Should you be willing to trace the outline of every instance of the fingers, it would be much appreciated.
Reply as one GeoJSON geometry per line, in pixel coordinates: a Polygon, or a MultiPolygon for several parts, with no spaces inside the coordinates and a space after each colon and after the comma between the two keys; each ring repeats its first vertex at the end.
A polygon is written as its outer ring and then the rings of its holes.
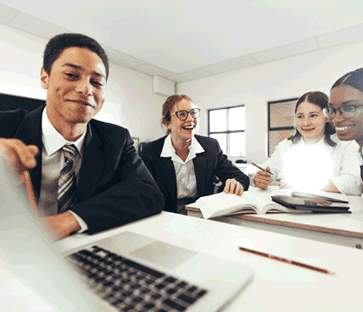
{"type": "Polygon", "coordinates": [[[28,146],[21,141],[17,139],[8,139],[0,138],[0,150],[1,154],[7,158],[11,163],[17,167],[20,172],[24,171],[26,167],[27,168],[33,168],[36,166],[36,162],[35,157],[38,152],[38,148],[32,144],[28,146]]]}
{"type": "Polygon", "coordinates": [[[225,187],[223,191],[224,192],[228,194],[234,194],[240,196],[241,196],[244,190],[243,186],[237,181],[234,179],[227,179],[225,183],[225,187]]]}
{"type": "MultiPolygon", "coordinates": [[[[253,181],[256,187],[258,187],[262,189],[266,189],[270,183],[272,179],[270,173],[260,170],[262,171],[257,172],[254,178],[253,177],[253,181]]],[[[269,166],[265,169],[269,170],[269,166]]]]}
{"type": "Polygon", "coordinates": [[[44,226],[56,240],[64,238],[68,236],[72,233],[79,230],[80,226],[77,220],[70,211],[66,211],[66,212],[51,216],[41,218],[41,221],[44,226]]]}

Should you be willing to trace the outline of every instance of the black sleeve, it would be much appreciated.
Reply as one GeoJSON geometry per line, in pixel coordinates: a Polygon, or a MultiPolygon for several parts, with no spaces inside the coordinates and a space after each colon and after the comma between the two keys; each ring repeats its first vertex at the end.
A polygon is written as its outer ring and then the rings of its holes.
{"type": "Polygon", "coordinates": [[[126,143],[121,153],[118,167],[116,171],[116,176],[119,181],[108,189],[85,201],[72,207],[71,210],[81,217],[87,224],[89,228],[88,233],[92,234],[104,230],[129,223],[161,212],[164,206],[164,198],[156,183],[135,149],[131,138],[127,130],[126,143]]]}
{"type": "Polygon", "coordinates": [[[223,152],[220,147],[217,141],[216,144],[218,147],[217,159],[216,176],[222,181],[223,185],[227,179],[234,179],[238,181],[243,187],[245,192],[248,190],[250,181],[249,182],[249,177],[245,174],[231,162],[223,152]]]}
{"type": "Polygon", "coordinates": [[[18,110],[10,111],[0,111],[0,133],[2,138],[13,138],[14,135],[27,112],[27,111],[20,109],[16,109],[18,110]]]}

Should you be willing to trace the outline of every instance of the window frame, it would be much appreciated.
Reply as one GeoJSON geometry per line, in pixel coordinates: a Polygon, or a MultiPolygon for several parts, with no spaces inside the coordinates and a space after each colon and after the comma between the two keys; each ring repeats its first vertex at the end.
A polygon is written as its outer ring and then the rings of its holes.
{"type": "Polygon", "coordinates": [[[277,127],[271,127],[271,109],[272,105],[280,104],[288,102],[292,102],[293,107],[293,112],[296,105],[296,103],[299,98],[289,98],[291,99],[286,99],[274,101],[270,101],[268,102],[267,111],[268,118],[267,125],[268,130],[267,137],[267,156],[269,157],[272,155],[273,151],[270,154],[270,144],[271,146],[270,137],[270,133],[275,132],[290,130],[294,130],[295,128],[294,120],[291,126],[277,127]]]}
{"type": "MultiPolygon", "coordinates": [[[[245,133],[245,129],[241,130],[235,130],[217,131],[213,131],[213,133],[210,129],[210,112],[213,111],[222,110],[226,110],[226,120],[227,128],[229,128],[229,115],[230,109],[242,107],[246,107],[245,106],[244,104],[240,104],[238,105],[230,106],[217,108],[209,109],[207,110],[208,114],[208,136],[209,138],[211,134],[225,134],[227,135],[226,146],[227,144],[225,154],[229,157],[246,157],[244,156],[233,156],[229,155],[230,148],[229,145],[229,134],[234,133],[245,133]]],[[[243,153],[245,156],[246,152],[244,149],[243,153]]]]}

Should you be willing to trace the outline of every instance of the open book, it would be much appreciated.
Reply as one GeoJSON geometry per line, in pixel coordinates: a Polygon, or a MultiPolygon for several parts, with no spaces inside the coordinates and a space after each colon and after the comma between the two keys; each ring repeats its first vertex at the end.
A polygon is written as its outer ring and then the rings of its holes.
{"type": "MultiPolygon", "coordinates": [[[[251,187],[249,191],[244,192],[241,197],[232,194],[220,193],[202,197],[195,202],[186,206],[186,210],[200,210],[202,213],[204,218],[208,218],[238,214],[255,214],[278,213],[312,213],[306,210],[291,209],[272,201],[271,196],[274,195],[283,195],[290,196],[293,190],[283,190],[271,191],[270,189],[262,190],[257,188],[251,187]]],[[[336,194],[324,192],[320,192],[319,194],[343,200],[348,200],[347,196],[343,194],[336,194]]]]}

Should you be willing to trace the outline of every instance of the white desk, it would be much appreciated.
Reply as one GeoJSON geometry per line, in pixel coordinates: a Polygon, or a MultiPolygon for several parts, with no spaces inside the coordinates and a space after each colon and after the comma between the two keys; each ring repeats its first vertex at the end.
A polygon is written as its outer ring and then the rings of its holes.
{"type": "MultiPolygon", "coordinates": [[[[271,232],[278,233],[330,243],[357,248],[363,250],[363,196],[348,196],[350,205],[351,214],[283,214],[274,214],[256,215],[252,214],[229,217],[218,217],[212,219],[215,221],[249,227],[250,228],[266,230],[271,232]]],[[[188,211],[188,215],[198,217],[202,217],[202,213],[196,212],[188,211]]],[[[276,186],[268,187],[273,191],[279,188],[276,186]]],[[[250,187],[252,192],[254,187],[250,187]]]]}
{"type": "Polygon", "coordinates": [[[83,234],[71,236],[55,244],[63,249],[67,250],[84,245],[123,231],[131,231],[151,237],[189,249],[201,251],[255,267],[254,279],[235,301],[228,307],[227,311],[274,311],[278,312],[327,311],[331,312],[340,311],[363,311],[363,306],[361,301],[362,291],[357,281],[363,280],[363,253],[356,249],[330,244],[259,230],[164,212],[163,213],[113,230],[90,236],[83,234]],[[240,251],[236,247],[242,244],[261,251],[323,268],[332,271],[336,275],[327,275],[240,251]]]}

